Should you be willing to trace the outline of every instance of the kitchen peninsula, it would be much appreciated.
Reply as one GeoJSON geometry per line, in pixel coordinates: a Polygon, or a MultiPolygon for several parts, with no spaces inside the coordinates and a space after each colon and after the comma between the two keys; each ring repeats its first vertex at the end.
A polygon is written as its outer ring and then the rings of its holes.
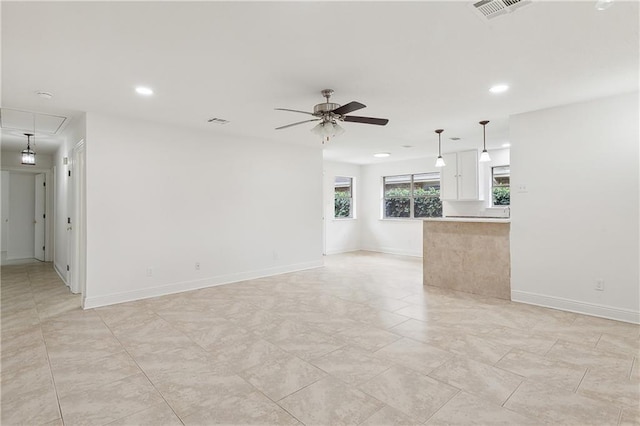
{"type": "Polygon", "coordinates": [[[465,217],[425,218],[423,225],[423,284],[481,295],[510,300],[510,222],[508,218],[465,217]]]}

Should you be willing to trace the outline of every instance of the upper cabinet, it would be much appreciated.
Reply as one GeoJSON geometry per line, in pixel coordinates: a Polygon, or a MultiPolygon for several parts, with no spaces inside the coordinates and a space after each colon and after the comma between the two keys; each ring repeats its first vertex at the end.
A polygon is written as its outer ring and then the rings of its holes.
{"type": "Polygon", "coordinates": [[[440,199],[445,200],[476,201],[483,199],[483,192],[480,188],[480,182],[478,158],[478,150],[470,150],[446,154],[442,154],[447,166],[441,168],[441,192],[440,199]]]}

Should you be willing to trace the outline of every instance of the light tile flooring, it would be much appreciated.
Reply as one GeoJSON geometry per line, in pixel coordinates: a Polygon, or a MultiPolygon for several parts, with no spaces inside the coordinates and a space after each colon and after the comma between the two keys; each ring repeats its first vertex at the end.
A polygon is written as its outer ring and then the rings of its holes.
{"type": "Polygon", "coordinates": [[[422,286],[421,259],[362,252],[326,257],[326,267],[97,309],[81,311],[78,297],[69,294],[48,263],[2,267],[2,354],[1,391],[2,425],[207,425],[216,424],[395,425],[494,424],[517,425],[534,424],[597,425],[640,424],[639,394],[640,376],[639,360],[640,328],[634,325],[422,286]]]}

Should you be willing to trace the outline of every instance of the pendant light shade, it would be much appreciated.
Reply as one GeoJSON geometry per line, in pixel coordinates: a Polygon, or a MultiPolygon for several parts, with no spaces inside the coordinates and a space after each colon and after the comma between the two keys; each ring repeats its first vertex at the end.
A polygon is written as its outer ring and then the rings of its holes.
{"type": "Polygon", "coordinates": [[[30,142],[31,142],[30,138],[35,135],[30,133],[26,133],[23,135],[27,136],[27,148],[21,152],[21,163],[24,165],[36,165],[36,161],[35,157],[36,153],[31,149],[30,142]]]}
{"type": "Polygon", "coordinates": [[[486,162],[491,161],[489,154],[486,149],[486,126],[489,122],[488,120],[484,120],[479,122],[483,127],[483,150],[480,156],[479,161],[480,162],[486,162]]]}
{"type": "Polygon", "coordinates": [[[438,156],[436,160],[435,167],[440,168],[446,166],[446,164],[441,154],[441,134],[443,131],[443,129],[438,129],[434,131],[438,134],[438,156]]]}

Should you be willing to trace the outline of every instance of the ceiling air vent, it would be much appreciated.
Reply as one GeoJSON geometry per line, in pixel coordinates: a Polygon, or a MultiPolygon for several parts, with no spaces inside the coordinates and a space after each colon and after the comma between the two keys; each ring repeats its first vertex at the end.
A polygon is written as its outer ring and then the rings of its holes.
{"type": "Polygon", "coordinates": [[[521,7],[526,5],[531,4],[531,0],[482,0],[471,5],[478,15],[485,19],[491,19],[508,14],[521,7]]]}
{"type": "Polygon", "coordinates": [[[211,118],[207,120],[210,123],[218,124],[221,125],[229,123],[229,121],[221,118],[211,118]]]}

